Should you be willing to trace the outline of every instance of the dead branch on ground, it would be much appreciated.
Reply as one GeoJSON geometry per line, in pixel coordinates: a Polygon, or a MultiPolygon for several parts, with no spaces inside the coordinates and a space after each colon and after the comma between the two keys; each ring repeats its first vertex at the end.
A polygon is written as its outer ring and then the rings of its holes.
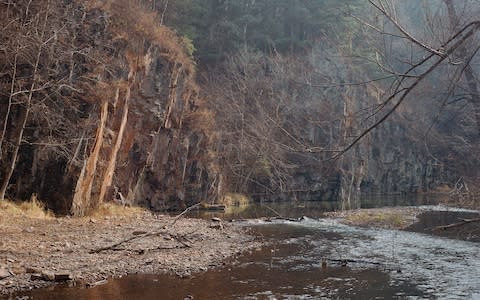
{"type": "MultiPolygon", "coordinates": [[[[118,249],[118,246],[134,240],[155,236],[164,235],[168,235],[179,243],[183,246],[187,248],[191,248],[193,242],[191,241],[183,235],[174,235],[170,234],[167,230],[166,224],[161,230],[146,232],[140,234],[136,234],[128,238],[122,240],[111,245],[95,249],[90,250],[89,253],[92,254],[98,253],[109,250],[113,250],[118,249]]],[[[177,215],[169,226],[171,227],[181,218],[187,213],[201,204],[199,203],[191,206],[186,209],[181,213],[177,215]]]]}
{"type": "Polygon", "coordinates": [[[462,219],[461,222],[451,224],[447,225],[438,226],[433,230],[446,230],[452,228],[458,227],[471,223],[480,222],[480,218],[474,218],[472,219],[462,219]]]}

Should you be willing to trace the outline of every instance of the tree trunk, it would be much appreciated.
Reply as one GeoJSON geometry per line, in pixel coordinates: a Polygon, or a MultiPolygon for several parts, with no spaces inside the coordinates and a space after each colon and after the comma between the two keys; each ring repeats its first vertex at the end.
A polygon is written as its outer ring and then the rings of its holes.
{"type": "Polygon", "coordinates": [[[114,146],[111,152],[107,167],[105,173],[100,190],[99,200],[99,204],[105,201],[105,197],[107,189],[111,186],[116,164],[117,156],[121,145],[123,140],[124,132],[126,127],[128,116],[129,109],[130,91],[130,87],[127,87],[123,108],[123,113],[120,127],[117,134],[114,146]]]}
{"type": "MultiPolygon", "coordinates": [[[[16,54],[14,60],[12,79],[7,109],[4,120],[2,131],[0,137],[0,155],[1,157],[3,143],[5,136],[9,120],[10,120],[10,114],[12,105],[13,97],[15,90],[16,77],[17,69],[17,64],[18,54],[16,54]]],[[[0,200],[4,198],[0,197],[0,200]]]]}
{"type": "Polygon", "coordinates": [[[91,192],[94,178],[96,174],[96,169],[101,147],[102,147],[105,128],[108,112],[108,103],[106,100],[102,105],[99,128],[98,127],[95,139],[95,144],[92,152],[85,162],[77,182],[74,195],[71,209],[71,213],[75,216],[84,216],[90,208],[91,202],[91,192]]]}
{"type": "MultiPolygon", "coordinates": [[[[33,71],[32,79],[32,83],[30,87],[27,99],[25,103],[25,110],[23,114],[23,117],[20,123],[21,125],[15,140],[13,152],[6,171],[5,176],[2,181],[0,189],[0,201],[4,200],[6,191],[11,178],[15,169],[16,163],[18,159],[18,155],[19,151],[22,141],[25,128],[30,115],[31,105],[35,88],[36,81],[40,59],[41,54],[43,46],[43,43],[39,48],[36,59],[33,71]]],[[[43,41],[43,35],[42,38],[43,41]]]]}

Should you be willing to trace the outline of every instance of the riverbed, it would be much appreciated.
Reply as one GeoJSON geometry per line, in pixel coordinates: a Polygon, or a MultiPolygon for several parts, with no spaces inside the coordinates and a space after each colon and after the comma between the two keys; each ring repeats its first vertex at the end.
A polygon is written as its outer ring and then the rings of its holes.
{"type": "MultiPolygon", "coordinates": [[[[237,226],[247,227],[263,242],[264,246],[253,249],[243,256],[231,260],[222,267],[181,277],[174,275],[135,275],[109,281],[104,285],[89,289],[57,287],[20,294],[29,299],[220,299],[480,299],[480,245],[476,242],[445,237],[420,232],[356,226],[342,223],[339,218],[325,218],[323,209],[315,210],[310,207],[310,216],[293,221],[270,218],[256,218],[245,220],[240,213],[223,217],[236,220],[237,226]]],[[[438,212],[447,211],[449,215],[469,213],[479,213],[474,211],[454,210],[440,206],[422,206],[423,212],[438,212]]],[[[290,210],[275,206],[274,211],[296,218],[310,203],[305,203],[290,210]]],[[[268,209],[257,207],[255,212],[265,214],[268,209]]]]}

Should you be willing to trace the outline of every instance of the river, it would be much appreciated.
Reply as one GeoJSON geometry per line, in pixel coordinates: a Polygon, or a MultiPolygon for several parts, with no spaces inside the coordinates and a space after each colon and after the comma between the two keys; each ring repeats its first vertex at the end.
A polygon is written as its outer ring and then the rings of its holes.
{"type": "MultiPolygon", "coordinates": [[[[480,248],[478,243],[450,239],[412,232],[381,229],[369,229],[343,225],[335,220],[321,217],[326,204],[312,203],[275,205],[274,210],[290,217],[306,216],[299,223],[281,220],[270,222],[252,219],[241,222],[269,244],[265,247],[257,249],[226,265],[222,268],[180,279],[175,276],[134,275],[109,281],[106,285],[88,289],[56,287],[23,294],[31,299],[233,299],[480,299],[480,248]]],[[[270,206],[253,206],[242,212],[232,212],[221,217],[233,219],[248,217],[259,217],[273,212],[270,206]]],[[[411,201],[399,201],[394,205],[412,205],[411,201]]],[[[367,200],[362,206],[380,206],[380,201],[370,205],[367,200]]],[[[431,204],[430,201],[416,200],[415,204],[431,204]]]]}

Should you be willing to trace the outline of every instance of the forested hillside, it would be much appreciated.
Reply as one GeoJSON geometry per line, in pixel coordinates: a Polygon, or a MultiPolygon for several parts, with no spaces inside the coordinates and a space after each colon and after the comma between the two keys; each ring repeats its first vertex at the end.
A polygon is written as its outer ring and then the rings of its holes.
{"type": "Polygon", "coordinates": [[[480,109],[478,78],[479,21],[475,19],[480,8],[475,1],[425,1],[243,0],[239,1],[217,0],[83,1],[42,0],[33,2],[21,1],[1,3],[0,108],[1,198],[28,199],[34,193],[54,210],[82,215],[106,200],[140,204],[155,209],[181,208],[200,201],[215,202],[228,193],[242,193],[254,199],[340,201],[347,209],[364,193],[422,193],[442,190],[471,200],[478,177],[480,109]]]}

